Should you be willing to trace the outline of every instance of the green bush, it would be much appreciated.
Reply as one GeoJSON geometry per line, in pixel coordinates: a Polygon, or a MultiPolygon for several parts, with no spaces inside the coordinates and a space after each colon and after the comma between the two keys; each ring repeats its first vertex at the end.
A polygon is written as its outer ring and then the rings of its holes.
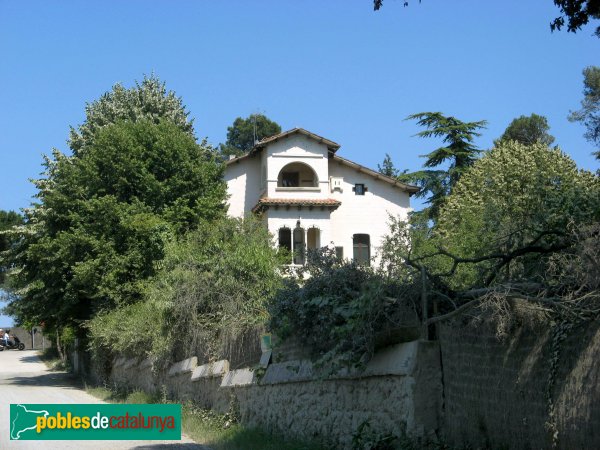
{"type": "Polygon", "coordinates": [[[375,352],[377,334],[398,324],[403,319],[401,310],[398,306],[400,302],[411,302],[414,292],[413,283],[393,278],[386,272],[376,270],[348,261],[339,260],[332,249],[324,249],[309,255],[310,277],[305,280],[297,278],[287,278],[284,286],[269,303],[269,328],[280,338],[285,339],[293,335],[311,349],[314,357],[321,364],[329,364],[332,371],[345,367],[362,368],[375,352]]]}

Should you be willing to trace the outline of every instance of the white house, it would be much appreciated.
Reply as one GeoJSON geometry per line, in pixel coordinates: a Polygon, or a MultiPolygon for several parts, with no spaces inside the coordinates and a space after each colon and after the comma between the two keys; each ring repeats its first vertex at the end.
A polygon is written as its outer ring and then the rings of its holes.
{"type": "Polygon", "coordinates": [[[334,246],[338,255],[367,263],[373,258],[377,258],[377,250],[388,231],[388,215],[406,217],[409,210],[410,195],[418,191],[417,187],[405,184],[336,155],[340,145],[301,128],[295,128],[258,142],[248,154],[228,161],[226,165],[225,178],[228,185],[230,217],[242,217],[250,213],[261,213],[266,225],[275,238],[275,244],[290,250],[293,254],[291,264],[305,264],[305,249],[314,249],[323,246],[334,246]]]}

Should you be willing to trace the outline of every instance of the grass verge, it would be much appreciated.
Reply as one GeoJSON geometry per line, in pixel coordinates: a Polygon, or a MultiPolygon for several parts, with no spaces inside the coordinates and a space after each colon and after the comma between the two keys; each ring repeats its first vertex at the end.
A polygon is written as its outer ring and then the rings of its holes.
{"type": "Polygon", "coordinates": [[[69,371],[70,367],[61,360],[56,349],[54,347],[50,347],[38,352],[38,356],[42,362],[44,362],[49,369],[53,371],[69,371]]]}
{"type": "MultiPolygon", "coordinates": [[[[259,429],[245,427],[237,422],[231,414],[219,414],[212,411],[199,408],[190,403],[184,403],[182,407],[182,431],[196,442],[210,447],[214,450],[325,450],[325,448],[317,443],[285,438],[279,435],[275,435],[259,429]]],[[[103,401],[119,403],[159,403],[164,400],[141,391],[136,391],[128,393],[100,387],[86,386],[86,391],[90,394],[103,401]]]]}

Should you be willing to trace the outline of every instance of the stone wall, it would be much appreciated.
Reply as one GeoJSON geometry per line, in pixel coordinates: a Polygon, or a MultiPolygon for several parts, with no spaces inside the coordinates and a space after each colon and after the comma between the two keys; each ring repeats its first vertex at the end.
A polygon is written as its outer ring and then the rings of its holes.
{"type": "Polygon", "coordinates": [[[331,378],[323,379],[309,360],[286,361],[267,364],[260,372],[249,368],[230,370],[228,360],[199,365],[196,357],[177,362],[164,374],[153,372],[152,361],[120,358],[114,361],[110,381],[120,386],[152,392],[164,389],[172,399],[192,400],[203,407],[226,413],[232,403],[238,409],[243,423],[288,435],[324,439],[342,448],[348,448],[353,434],[362,422],[369,421],[373,430],[383,433],[406,434],[418,438],[433,433],[439,428],[441,400],[441,374],[439,364],[439,348],[436,343],[415,341],[392,346],[376,354],[365,370],[359,373],[340,372],[331,378]]]}
{"type": "Polygon", "coordinates": [[[477,447],[522,449],[549,448],[553,445],[552,436],[556,430],[558,448],[571,449],[600,448],[600,323],[596,322],[584,327],[573,330],[561,346],[555,382],[549,391],[548,386],[552,348],[552,335],[549,329],[535,331],[527,328],[518,328],[505,340],[499,341],[490,329],[465,326],[458,323],[441,325],[440,330],[444,391],[444,412],[443,429],[445,438],[454,445],[470,444],[477,447]],[[552,422],[546,392],[550,392],[555,409],[552,422]],[[547,426],[554,421],[557,427],[547,426]]]}

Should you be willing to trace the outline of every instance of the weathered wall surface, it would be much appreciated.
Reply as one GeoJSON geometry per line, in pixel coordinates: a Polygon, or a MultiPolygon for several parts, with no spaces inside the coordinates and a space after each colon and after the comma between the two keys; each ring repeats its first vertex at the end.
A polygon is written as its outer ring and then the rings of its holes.
{"type": "Polygon", "coordinates": [[[41,349],[51,347],[52,343],[45,338],[41,329],[36,326],[36,331],[33,338],[29,330],[19,327],[0,327],[1,329],[6,330],[10,330],[10,334],[15,336],[19,338],[21,342],[25,344],[26,349],[41,349]]]}
{"type": "Polygon", "coordinates": [[[481,447],[523,449],[551,448],[553,431],[557,432],[558,448],[571,449],[600,448],[600,323],[595,322],[586,327],[573,330],[560,347],[559,362],[553,386],[549,392],[550,361],[553,353],[552,336],[549,330],[535,332],[527,329],[519,329],[509,338],[499,342],[491,330],[448,324],[440,326],[440,341],[442,357],[444,388],[444,436],[452,443],[459,445],[466,443],[481,447]],[[549,416],[548,391],[555,406],[554,419],[549,416]],[[553,422],[556,428],[547,425],[553,422]]]}
{"type": "Polygon", "coordinates": [[[154,392],[165,389],[172,398],[194,401],[201,406],[226,413],[232,403],[238,408],[243,423],[290,435],[323,438],[335,443],[341,448],[349,448],[352,435],[363,421],[369,421],[374,431],[385,433],[406,434],[420,438],[439,429],[441,390],[438,343],[414,341],[393,346],[379,352],[360,374],[342,373],[325,380],[321,379],[312,364],[306,360],[286,361],[269,364],[261,377],[248,368],[230,370],[228,361],[219,361],[209,364],[199,365],[196,357],[175,363],[165,374],[153,373],[151,361],[120,358],[114,361],[110,380],[120,386],[154,392]]]}

